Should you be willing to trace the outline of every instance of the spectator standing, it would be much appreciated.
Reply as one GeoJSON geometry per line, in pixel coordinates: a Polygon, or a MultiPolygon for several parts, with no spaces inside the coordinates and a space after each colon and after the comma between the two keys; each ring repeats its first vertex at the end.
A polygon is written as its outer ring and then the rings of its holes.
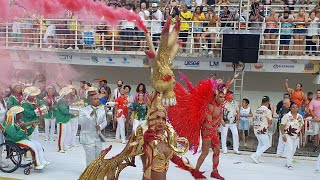
{"type": "Polygon", "coordinates": [[[250,28],[248,29],[261,30],[262,28],[262,24],[264,20],[264,13],[263,8],[262,6],[258,6],[258,8],[254,8],[251,12],[249,18],[250,24],[249,22],[249,26],[250,28]]]}
{"type": "Polygon", "coordinates": [[[179,39],[181,39],[183,43],[182,44],[182,53],[186,53],[186,44],[189,32],[189,29],[190,25],[188,21],[190,21],[192,17],[192,15],[190,11],[188,11],[187,7],[184,3],[180,8],[181,8],[180,15],[179,15],[181,22],[179,37],[179,39]]]}
{"type": "Polygon", "coordinates": [[[280,54],[284,55],[288,55],[289,53],[289,46],[293,30],[293,23],[292,23],[294,19],[293,16],[290,16],[290,12],[289,11],[285,11],[283,15],[279,19],[281,23],[280,43],[280,54]]]}
{"type": "Polygon", "coordinates": [[[245,148],[247,145],[248,136],[249,134],[250,122],[249,118],[252,117],[253,117],[253,115],[250,107],[248,106],[250,102],[248,99],[244,98],[242,101],[242,104],[239,111],[240,115],[240,119],[239,124],[240,135],[242,136],[242,140],[243,140],[245,148]]]}
{"type": "Polygon", "coordinates": [[[219,0],[217,4],[218,5],[230,5],[232,4],[228,1],[230,0],[219,0]]]}
{"type": "Polygon", "coordinates": [[[265,49],[266,54],[271,54],[268,52],[270,49],[271,53],[272,54],[276,54],[276,46],[275,46],[279,30],[278,27],[278,21],[279,23],[278,16],[274,13],[276,13],[274,9],[270,9],[270,14],[269,16],[265,18],[266,26],[266,28],[264,32],[265,46],[264,51],[265,49]]]}
{"type": "Polygon", "coordinates": [[[162,12],[160,11],[157,3],[152,3],[152,10],[150,14],[151,18],[151,32],[153,40],[153,42],[156,46],[158,43],[158,42],[160,39],[162,28],[161,24],[162,18],[162,12]]]}
{"type": "Polygon", "coordinates": [[[295,16],[294,20],[295,28],[293,32],[294,34],[294,39],[293,54],[295,54],[299,56],[303,56],[304,42],[306,35],[306,30],[307,32],[306,26],[308,22],[308,16],[305,12],[304,8],[300,8],[299,11],[299,13],[295,16]]]}
{"type": "Polygon", "coordinates": [[[208,54],[211,55],[212,55],[215,48],[216,42],[216,35],[219,31],[219,28],[217,27],[217,23],[219,19],[215,12],[214,12],[212,8],[208,8],[208,12],[206,15],[206,21],[209,21],[207,28],[204,28],[204,32],[202,33],[200,41],[202,48],[207,49],[209,46],[209,50],[208,54]],[[207,40],[209,40],[211,43],[210,42],[207,47],[206,43],[207,44],[207,40]],[[208,37],[210,38],[207,39],[207,36],[208,37]]]}
{"type": "Polygon", "coordinates": [[[232,19],[231,20],[231,15],[229,10],[227,6],[224,6],[223,8],[223,12],[220,14],[219,19],[221,23],[220,27],[224,29],[226,28],[230,28],[231,26],[231,24],[226,21],[231,21],[232,19]]]}
{"type": "Polygon", "coordinates": [[[195,9],[195,11],[192,16],[191,21],[193,21],[193,28],[194,44],[194,48],[196,53],[199,52],[200,44],[199,40],[200,40],[201,33],[203,32],[203,24],[200,22],[205,20],[205,16],[203,12],[202,13],[202,8],[199,6],[198,5],[195,9]]]}
{"type": "Polygon", "coordinates": [[[123,88],[119,88],[121,89],[119,91],[120,95],[115,101],[115,107],[114,120],[115,118],[117,122],[116,135],[116,141],[119,141],[121,137],[121,143],[125,144],[126,143],[125,138],[126,140],[125,130],[125,126],[126,118],[128,114],[128,108],[127,106],[128,102],[126,97],[125,96],[125,92],[123,88]]]}
{"type": "Polygon", "coordinates": [[[311,12],[308,21],[308,26],[306,40],[306,54],[310,56],[313,55],[318,55],[317,50],[317,46],[316,48],[317,42],[314,40],[318,40],[317,35],[318,37],[319,20],[318,16],[317,18],[315,12],[311,12]]]}
{"type": "Polygon", "coordinates": [[[133,110],[132,112],[131,119],[133,126],[132,131],[133,129],[133,133],[135,133],[138,126],[143,123],[146,123],[147,113],[148,107],[144,97],[144,94],[142,93],[138,93],[138,99],[137,101],[133,103],[133,110]]]}
{"type": "MultiPolygon", "coordinates": [[[[147,28],[148,26],[148,22],[150,14],[150,13],[147,9],[146,3],[141,3],[141,8],[139,14],[139,15],[141,19],[142,20],[143,20],[145,25],[146,25],[147,28]]],[[[138,37],[140,40],[140,47],[139,51],[144,51],[146,46],[147,46],[147,41],[146,43],[144,32],[140,31],[142,32],[139,32],[139,37],[138,37]]]]}
{"type": "MultiPolygon", "coordinates": [[[[120,34],[122,37],[124,49],[124,51],[128,51],[130,47],[130,43],[131,45],[133,42],[134,30],[135,26],[134,22],[130,22],[126,20],[123,20],[122,23],[122,32],[120,34]]],[[[128,11],[133,12],[133,8],[131,4],[128,4],[125,6],[128,11]]]]}
{"type": "Polygon", "coordinates": [[[106,105],[108,99],[106,90],[104,86],[101,86],[99,89],[98,94],[99,92],[98,96],[100,104],[105,105],[106,105]]]}
{"type": "Polygon", "coordinates": [[[295,89],[289,88],[288,83],[288,79],[286,79],[285,84],[285,88],[287,92],[291,95],[291,101],[292,101],[298,105],[299,107],[299,114],[301,114],[303,103],[305,99],[306,101],[306,98],[302,90],[302,85],[301,83],[297,83],[295,89]]]}
{"type": "Polygon", "coordinates": [[[310,113],[313,119],[314,137],[314,143],[315,147],[314,151],[317,152],[319,152],[319,142],[320,124],[320,90],[317,90],[316,93],[316,98],[311,101],[309,105],[309,107],[310,113]]]}

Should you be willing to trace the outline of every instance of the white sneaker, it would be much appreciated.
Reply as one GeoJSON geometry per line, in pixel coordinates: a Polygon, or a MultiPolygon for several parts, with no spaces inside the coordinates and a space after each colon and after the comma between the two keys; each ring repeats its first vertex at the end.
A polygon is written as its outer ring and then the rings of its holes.
{"type": "Polygon", "coordinates": [[[47,161],[45,162],[45,166],[47,166],[51,164],[51,162],[47,161]]]}
{"type": "Polygon", "coordinates": [[[213,55],[213,51],[211,49],[208,53],[208,55],[213,55]]]}
{"type": "Polygon", "coordinates": [[[64,150],[60,150],[57,152],[61,153],[65,153],[65,151],[64,150]]]}
{"type": "Polygon", "coordinates": [[[106,51],[108,49],[104,48],[103,47],[103,51],[106,51]]]}
{"type": "Polygon", "coordinates": [[[201,47],[205,50],[207,50],[209,48],[205,45],[204,45],[201,47]]]}
{"type": "Polygon", "coordinates": [[[54,47],[51,45],[50,46],[46,47],[50,49],[54,47]]]}
{"type": "Polygon", "coordinates": [[[75,46],[75,50],[79,50],[79,47],[77,46],[75,46]]]}
{"type": "Polygon", "coordinates": [[[233,152],[236,154],[239,155],[241,154],[238,150],[233,152]]]}
{"type": "Polygon", "coordinates": [[[32,48],[38,48],[38,46],[37,45],[33,45],[32,48]]]}
{"type": "Polygon", "coordinates": [[[71,46],[66,49],[69,50],[73,49],[71,46]]]}
{"type": "Polygon", "coordinates": [[[293,168],[290,164],[288,167],[288,170],[293,170],[293,168]]]}
{"type": "Polygon", "coordinates": [[[223,154],[227,154],[229,152],[227,150],[223,150],[223,154]]]}
{"type": "Polygon", "coordinates": [[[316,169],[315,172],[316,173],[320,173],[320,169],[316,169]]]}
{"type": "Polygon", "coordinates": [[[247,145],[247,143],[244,143],[244,147],[248,146],[247,145]]]}
{"type": "Polygon", "coordinates": [[[126,141],[124,140],[121,141],[122,144],[126,144],[126,141]]]}
{"type": "Polygon", "coordinates": [[[257,158],[255,154],[253,154],[250,156],[253,161],[257,164],[259,164],[258,158],[257,158]]]}
{"type": "Polygon", "coordinates": [[[41,170],[46,166],[42,165],[39,165],[34,168],[37,170],[41,170]]]}
{"type": "Polygon", "coordinates": [[[258,158],[259,163],[265,163],[265,161],[260,158],[258,158]]]}
{"type": "Polygon", "coordinates": [[[3,161],[1,162],[0,163],[1,168],[8,168],[9,166],[9,164],[3,161]]]}

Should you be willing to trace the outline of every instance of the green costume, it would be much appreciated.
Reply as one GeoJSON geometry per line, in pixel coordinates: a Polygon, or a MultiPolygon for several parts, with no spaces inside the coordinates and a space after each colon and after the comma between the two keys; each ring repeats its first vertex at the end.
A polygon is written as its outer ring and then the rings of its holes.
{"type": "Polygon", "coordinates": [[[41,107],[43,105],[43,101],[37,100],[37,98],[35,103],[33,103],[27,100],[22,102],[21,107],[25,108],[24,109],[23,113],[22,111],[22,116],[21,120],[25,123],[34,121],[38,121],[40,124],[40,117],[38,116],[36,116],[35,112],[36,106],[41,107]]]}
{"type": "Polygon", "coordinates": [[[56,121],[57,123],[61,123],[65,124],[69,122],[72,117],[70,113],[69,112],[69,108],[67,100],[66,100],[63,98],[59,100],[58,103],[56,115],[56,121]]]}
{"type": "Polygon", "coordinates": [[[136,103],[133,103],[134,119],[139,120],[146,120],[147,112],[148,108],[147,110],[147,104],[145,103],[139,103],[135,102],[136,103]]]}
{"type": "Polygon", "coordinates": [[[7,108],[9,109],[13,107],[14,106],[20,106],[20,103],[18,99],[13,95],[11,95],[7,100],[7,108]]]}
{"type": "Polygon", "coordinates": [[[27,129],[25,134],[25,132],[21,127],[15,124],[11,124],[5,125],[5,131],[4,129],[5,137],[6,141],[17,142],[21,141],[22,140],[29,140],[28,136],[30,136],[34,130],[34,128],[32,126],[28,128],[27,129]]]}
{"type": "Polygon", "coordinates": [[[44,119],[52,119],[56,117],[57,108],[57,104],[53,98],[53,101],[51,106],[51,108],[49,103],[48,101],[44,101],[44,103],[48,108],[48,114],[46,114],[44,115],[44,119]]]}

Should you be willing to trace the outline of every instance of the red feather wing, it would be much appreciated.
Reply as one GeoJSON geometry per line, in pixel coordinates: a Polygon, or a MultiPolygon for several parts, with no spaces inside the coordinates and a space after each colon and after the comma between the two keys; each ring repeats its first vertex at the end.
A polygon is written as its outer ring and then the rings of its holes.
{"type": "Polygon", "coordinates": [[[189,142],[190,146],[190,150],[194,150],[196,151],[199,145],[200,133],[202,125],[204,121],[205,112],[208,104],[212,101],[213,95],[212,83],[209,79],[207,80],[203,80],[197,85],[193,89],[189,94],[178,81],[174,90],[176,94],[177,104],[178,105],[169,107],[168,112],[169,122],[171,123],[178,135],[178,136],[187,138],[189,142]]]}

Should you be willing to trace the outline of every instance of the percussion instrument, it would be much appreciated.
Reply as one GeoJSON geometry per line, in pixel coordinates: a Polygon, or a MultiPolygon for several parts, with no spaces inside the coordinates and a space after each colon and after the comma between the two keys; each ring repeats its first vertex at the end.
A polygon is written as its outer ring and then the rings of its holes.
{"type": "Polygon", "coordinates": [[[44,105],[40,107],[35,109],[34,111],[37,117],[41,116],[40,115],[39,109],[41,112],[42,117],[43,115],[48,114],[48,110],[46,106],[44,105]]]}

